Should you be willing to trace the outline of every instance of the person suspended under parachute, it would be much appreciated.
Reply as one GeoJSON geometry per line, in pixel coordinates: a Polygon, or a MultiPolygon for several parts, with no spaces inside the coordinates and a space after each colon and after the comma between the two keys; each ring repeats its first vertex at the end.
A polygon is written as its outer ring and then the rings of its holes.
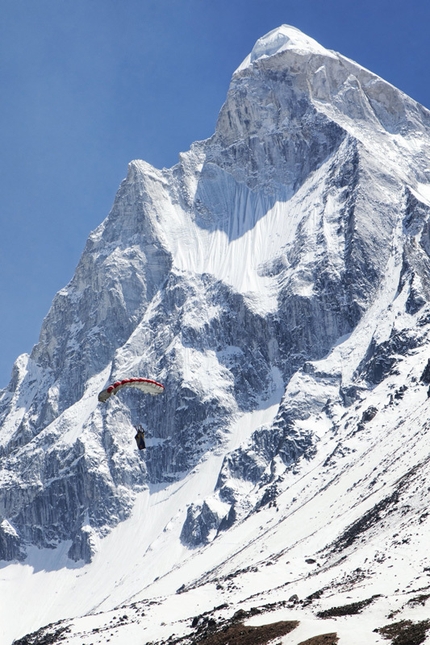
{"type": "MultiPolygon", "coordinates": [[[[163,392],[165,388],[162,384],[150,379],[137,377],[133,377],[117,381],[109,386],[98,394],[98,400],[104,404],[112,395],[116,395],[122,389],[127,387],[136,388],[143,392],[154,396],[163,392]]],[[[145,436],[145,432],[142,425],[136,426],[137,434],[134,436],[139,450],[146,449],[145,436]]]]}
{"type": "Polygon", "coordinates": [[[146,448],[145,437],[145,432],[142,426],[139,423],[139,425],[135,427],[135,428],[137,432],[135,436],[135,438],[137,445],[138,449],[141,450],[146,448]]]}

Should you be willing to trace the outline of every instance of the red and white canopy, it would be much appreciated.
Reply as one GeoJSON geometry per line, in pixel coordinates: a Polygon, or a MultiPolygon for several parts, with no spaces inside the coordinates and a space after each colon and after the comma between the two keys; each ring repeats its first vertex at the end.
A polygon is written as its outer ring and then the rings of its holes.
{"type": "Polygon", "coordinates": [[[125,387],[133,387],[152,395],[157,395],[163,392],[165,388],[162,384],[150,379],[137,377],[135,378],[129,378],[117,381],[104,390],[99,393],[98,398],[99,402],[106,402],[111,395],[116,395],[119,390],[125,387]]]}

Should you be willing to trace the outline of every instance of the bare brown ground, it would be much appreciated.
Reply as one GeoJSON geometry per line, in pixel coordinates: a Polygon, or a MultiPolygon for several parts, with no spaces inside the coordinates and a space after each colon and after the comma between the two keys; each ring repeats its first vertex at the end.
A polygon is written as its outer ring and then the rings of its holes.
{"type": "Polygon", "coordinates": [[[385,626],[377,630],[383,637],[392,641],[392,645],[419,645],[425,642],[426,638],[426,634],[430,629],[430,620],[426,620],[414,623],[410,620],[403,620],[386,626],[385,626]]]}
{"type": "Polygon", "coordinates": [[[337,645],[339,639],[336,633],[328,633],[326,634],[322,634],[308,639],[299,643],[298,645],[337,645]]]}
{"type": "Polygon", "coordinates": [[[279,638],[287,634],[297,627],[298,621],[279,621],[279,622],[258,626],[246,626],[241,623],[230,625],[218,631],[206,635],[192,641],[192,645],[265,645],[275,638],[279,638]]]}

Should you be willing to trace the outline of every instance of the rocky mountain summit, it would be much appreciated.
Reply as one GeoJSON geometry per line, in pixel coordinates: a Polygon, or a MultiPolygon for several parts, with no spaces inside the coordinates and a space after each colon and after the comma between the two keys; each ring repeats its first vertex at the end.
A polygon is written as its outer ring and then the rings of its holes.
{"type": "Polygon", "coordinates": [[[423,554],[428,502],[427,366],[430,323],[430,112],[380,78],[346,58],[323,47],[294,28],[284,25],[261,38],[234,74],[212,138],[194,144],[174,168],[158,170],[143,161],[132,161],[108,217],[90,236],[72,281],[56,295],[31,355],[17,358],[9,386],[0,394],[0,559],[6,568],[68,574],[66,588],[81,595],[65,608],[61,593],[47,614],[36,614],[30,628],[57,618],[112,608],[132,599],[179,592],[188,598],[208,587],[221,603],[244,602],[253,587],[268,600],[274,588],[291,598],[319,593],[305,607],[329,593],[349,593],[384,574],[387,588],[403,588],[399,570],[389,579],[389,551],[400,568],[406,545],[415,542],[414,573],[403,584],[417,589],[430,568],[423,554]],[[109,382],[139,375],[163,382],[166,393],[154,399],[126,390],[100,405],[96,395],[109,382]],[[87,587],[114,552],[122,563],[85,593],[78,576],[88,573],[87,587]],[[147,428],[147,450],[139,455],[132,439],[138,422],[147,428]],[[287,567],[267,581],[267,566],[285,561],[287,567]],[[138,544],[139,558],[129,554],[138,544]]]}

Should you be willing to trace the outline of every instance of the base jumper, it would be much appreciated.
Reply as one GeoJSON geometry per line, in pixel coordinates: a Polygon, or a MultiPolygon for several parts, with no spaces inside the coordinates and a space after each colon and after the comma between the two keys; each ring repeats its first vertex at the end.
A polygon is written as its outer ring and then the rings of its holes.
{"type": "MultiPolygon", "coordinates": [[[[134,388],[151,395],[157,395],[165,391],[164,385],[154,380],[142,377],[131,377],[116,381],[103,390],[98,395],[98,400],[104,404],[109,400],[111,396],[115,396],[124,388],[134,388]]],[[[146,448],[144,428],[140,425],[135,426],[137,433],[134,438],[140,451],[146,448]]]]}
{"type": "Polygon", "coordinates": [[[145,432],[142,426],[138,425],[137,427],[136,425],[137,434],[135,435],[135,439],[139,450],[145,449],[146,448],[145,439],[145,432]]]}

